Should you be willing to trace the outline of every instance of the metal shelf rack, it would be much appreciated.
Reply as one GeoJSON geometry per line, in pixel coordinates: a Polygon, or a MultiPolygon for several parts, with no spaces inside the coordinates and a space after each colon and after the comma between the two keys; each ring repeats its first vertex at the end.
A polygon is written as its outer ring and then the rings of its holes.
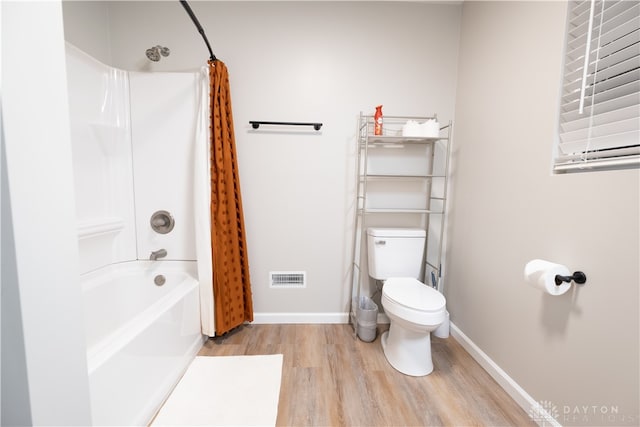
{"type": "MultiPolygon", "coordinates": [[[[438,117],[385,116],[383,120],[383,135],[374,135],[374,116],[361,114],[358,119],[357,140],[357,173],[352,263],[351,276],[352,284],[350,320],[355,332],[357,328],[357,304],[369,279],[366,263],[366,231],[369,226],[386,227],[414,227],[417,222],[426,232],[424,268],[420,279],[442,292],[442,270],[441,266],[445,225],[445,212],[451,151],[452,123],[441,126],[438,137],[412,137],[402,136],[402,127],[409,119],[421,122],[438,117]],[[373,187],[377,182],[392,186],[378,198],[374,197],[376,191],[373,187]],[[409,197],[403,203],[399,203],[398,194],[409,197]],[[389,167],[379,166],[390,159],[389,167]],[[376,156],[372,156],[372,150],[376,150],[376,156]],[[379,161],[374,166],[374,157],[379,161]]],[[[366,296],[372,297],[374,292],[366,296]]]]}

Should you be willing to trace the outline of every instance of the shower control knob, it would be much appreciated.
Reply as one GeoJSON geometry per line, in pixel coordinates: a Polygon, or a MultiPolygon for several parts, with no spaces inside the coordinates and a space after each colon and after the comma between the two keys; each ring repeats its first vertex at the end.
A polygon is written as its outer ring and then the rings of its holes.
{"type": "Polygon", "coordinates": [[[166,234],[172,231],[175,225],[175,220],[168,211],[161,210],[157,211],[151,216],[150,223],[151,228],[156,232],[160,234],[166,234]]]}
{"type": "Polygon", "coordinates": [[[163,216],[159,217],[157,217],[152,219],[151,222],[152,226],[159,227],[163,227],[167,225],[168,223],[167,218],[163,216]]]}

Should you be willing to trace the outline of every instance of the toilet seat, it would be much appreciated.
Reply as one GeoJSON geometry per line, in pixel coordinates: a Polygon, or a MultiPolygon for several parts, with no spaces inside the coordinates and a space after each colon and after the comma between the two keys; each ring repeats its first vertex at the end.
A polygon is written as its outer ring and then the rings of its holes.
{"type": "Polygon", "coordinates": [[[389,299],[410,309],[427,312],[438,312],[445,306],[446,302],[445,298],[441,293],[434,289],[413,278],[391,278],[384,282],[383,293],[385,293],[389,299]]]}
{"type": "Polygon", "coordinates": [[[439,325],[444,319],[446,311],[446,301],[443,295],[436,290],[422,283],[414,278],[389,278],[384,283],[382,294],[382,304],[386,312],[391,313],[407,321],[422,325],[439,325]]]}

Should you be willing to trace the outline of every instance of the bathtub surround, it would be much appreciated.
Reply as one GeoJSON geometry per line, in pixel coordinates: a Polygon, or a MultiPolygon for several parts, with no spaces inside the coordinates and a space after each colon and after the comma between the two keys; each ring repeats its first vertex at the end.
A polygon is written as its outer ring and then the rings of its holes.
{"type": "Polygon", "coordinates": [[[228,71],[226,65],[219,60],[209,60],[211,132],[211,226],[213,285],[215,311],[215,327],[216,335],[221,335],[247,321],[253,321],[253,309],[248,250],[246,240],[239,173],[236,150],[228,71]]]}
{"type": "MultiPolygon", "coordinates": [[[[196,219],[209,218],[208,195],[200,205],[194,202],[194,192],[201,194],[208,181],[208,138],[200,117],[209,115],[197,109],[203,105],[208,112],[208,98],[203,104],[202,97],[207,95],[208,73],[144,73],[119,70],[101,63],[68,43],[66,50],[72,153],[78,233],[80,283],[83,299],[87,367],[92,423],[98,425],[144,425],[148,423],[202,345],[199,301],[209,310],[213,304],[201,297],[198,274],[206,270],[202,264],[211,264],[211,257],[202,257],[197,264],[196,219]],[[172,219],[171,231],[159,229],[151,223],[157,213],[162,211],[172,219]],[[200,188],[194,180],[204,183],[200,188]]],[[[201,241],[207,243],[210,232],[208,227],[201,241]]]]}
{"type": "Polygon", "coordinates": [[[258,355],[220,356],[216,357],[200,356],[195,358],[153,421],[152,426],[275,426],[277,417],[283,364],[283,354],[258,355]]]}
{"type": "Polygon", "coordinates": [[[134,194],[133,157],[131,145],[132,131],[131,127],[130,76],[125,71],[106,66],[68,43],[66,49],[66,61],[69,86],[69,105],[74,183],[75,205],[79,254],[79,270],[81,274],[115,263],[137,259],[134,194]]]}

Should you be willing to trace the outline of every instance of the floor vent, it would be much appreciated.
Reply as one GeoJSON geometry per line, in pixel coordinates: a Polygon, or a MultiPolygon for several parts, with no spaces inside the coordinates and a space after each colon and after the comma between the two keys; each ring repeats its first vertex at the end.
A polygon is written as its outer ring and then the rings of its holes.
{"type": "Polygon", "coordinates": [[[306,288],[306,272],[292,271],[287,271],[283,272],[282,271],[278,272],[269,272],[270,286],[272,288],[306,288]]]}

